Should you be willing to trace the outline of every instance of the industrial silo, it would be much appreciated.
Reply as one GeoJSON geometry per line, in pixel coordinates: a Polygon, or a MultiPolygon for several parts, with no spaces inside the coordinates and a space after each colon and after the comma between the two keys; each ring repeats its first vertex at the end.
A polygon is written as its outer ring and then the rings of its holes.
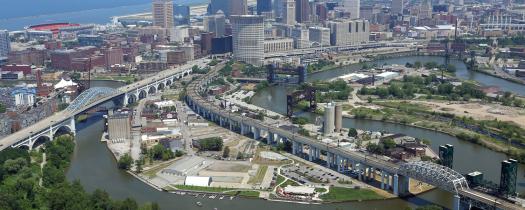
{"type": "Polygon", "coordinates": [[[324,135],[329,135],[334,132],[335,128],[335,119],[334,121],[335,115],[335,108],[333,104],[332,103],[328,103],[325,107],[324,114],[324,135]]]}
{"type": "Polygon", "coordinates": [[[335,132],[340,132],[342,128],[342,105],[339,103],[338,102],[335,106],[335,122],[334,120],[335,128],[335,132]]]}

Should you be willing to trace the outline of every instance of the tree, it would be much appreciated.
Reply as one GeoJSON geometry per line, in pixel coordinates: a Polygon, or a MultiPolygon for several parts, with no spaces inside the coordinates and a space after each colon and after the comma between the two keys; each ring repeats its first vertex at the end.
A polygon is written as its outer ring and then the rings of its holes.
{"type": "Polygon", "coordinates": [[[135,161],[136,169],[136,173],[138,173],[142,172],[142,167],[144,163],[144,159],[142,156],[141,158],[135,161]]]}
{"type": "Polygon", "coordinates": [[[128,170],[130,169],[133,162],[132,158],[131,157],[127,152],[126,154],[119,158],[118,163],[118,167],[121,169],[128,170]]]}
{"type": "Polygon", "coordinates": [[[10,174],[14,174],[18,172],[22,169],[28,165],[28,163],[26,159],[22,157],[20,157],[16,159],[10,159],[5,161],[3,165],[3,169],[8,173],[10,174]]]}
{"type": "Polygon", "coordinates": [[[221,151],[223,146],[223,142],[222,138],[218,137],[209,137],[211,138],[200,139],[199,142],[199,149],[203,151],[221,151]]]}
{"type": "Polygon", "coordinates": [[[229,156],[230,150],[228,146],[226,146],[223,151],[222,157],[225,158],[227,158],[229,156]]]}
{"type": "Polygon", "coordinates": [[[396,144],[394,140],[389,138],[390,139],[385,139],[382,143],[385,149],[391,149],[396,147],[396,144]]]}
{"type": "Polygon", "coordinates": [[[243,159],[244,156],[242,152],[239,151],[237,154],[237,155],[236,159],[240,160],[238,159],[243,159]]]}
{"type": "Polygon", "coordinates": [[[422,63],[420,61],[416,61],[414,64],[414,68],[418,69],[422,67],[422,63]]]}
{"type": "Polygon", "coordinates": [[[351,137],[355,137],[353,138],[357,137],[358,133],[356,129],[354,128],[350,128],[348,132],[348,136],[351,137]]]}
{"type": "Polygon", "coordinates": [[[5,113],[6,111],[6,106],[4,104],[0,103],[0,113],[5,113]]]}

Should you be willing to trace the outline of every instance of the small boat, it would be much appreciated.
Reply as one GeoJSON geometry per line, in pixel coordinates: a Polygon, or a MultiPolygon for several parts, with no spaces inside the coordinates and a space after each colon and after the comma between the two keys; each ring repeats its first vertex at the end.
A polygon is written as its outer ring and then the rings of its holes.
{"type": "Polygon", "coordinates": [[[233,200],[234,196],[232,196],[231,195],[230,200],[233,200]]]}
{"type": "Polygon", "coordinates": [[[197,207],[198,206],[202,206],[202,204],[199,200],[198,202],[196,202],[197,207]]]}
{"type": "Polygon", "coordinates": [[[224,196],[222,196],[219,198],[220,200],[224,199],[224,196]]]}

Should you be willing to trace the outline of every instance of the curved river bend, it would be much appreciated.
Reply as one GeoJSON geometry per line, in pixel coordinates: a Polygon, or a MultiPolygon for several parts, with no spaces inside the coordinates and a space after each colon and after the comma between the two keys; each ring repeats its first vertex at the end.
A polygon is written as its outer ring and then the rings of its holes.
{"type": "MultiPolygon", "coordinates": [[[[88,119],[88,121],[77,125],[78,132],[76,137],[77,145],[67,177],[71,180],[79,179],[87,191],[92,191],[98,188],[106,190],[113,198],[118,199],[132,197],[141,203],[148,202],[157,202],[164,209],[237,209],[241,210],[250,209],[256,210],[301,208],[302,209],[386,209],[401,209],[434,203],[450,209],[452,205],[452,194],[438,189],[417,196],[404,199],[394,199],[373,201],[351,202],[337,204],[309,205],[278,202],[272,202],[256,199],[247,199],[237,198],[233,200],[214,200],[175,195],[158,191],[136,179],[132,176],[117,169],[116,162],[111,153],[104,144],[99,141],[103,128],[103,122],[100,116],[95,116],[88,119]],[[199,207],[194,204],[198,201],[203,202],[203,207],[199,207]]],[[[466,173],[477,170],[483,172],[486,179],[499,183],[500,162],[507,158],[504,154],[495,152],[477,145],[462,141],[454,137],[441,133],[409,126],[370,120],[359,119],[344,119],[344,126],[370,130],[385,131],[396,133],[403,133],[411,136],[430,139],[432,143],[432,148],[436,150],[439,145],[448,143],[455,145],[454,169],[462,173],[466,173]]],[[[284,113],[285,109],[286,88],[278,87],[271,87],[254,95],[252,102],[257,105],[277,112],[284,113]]],[[[459,61],[452,61],[457,67],[457,75],[464,79],[475,79],[483,85],[495,85],[507,88],[511,91],[525,95],[525,86],[520,85],[479,73],[467,71],[465,65],[459,61]]],[[[310,80],[318,80],[333,78],[357,70],[359,66],[350,66],[310,75],[310,80]]],[[[378,63],[395,63],[403,65],[407,62],[425,61],[433,61],[442,62],[443,58],[426,56],[424,57],[412,57],[389,59],[378,61],[378,63]]],[[[520,165],[518,172],[518,189],[519,193],[525,193],[524,165],[520,165]]],[[[122,85],[119,83],[94,81],[91,86],[116,87],[122,85]]],[[[302,113],[306,116],[314,117],[312,114],[302,113]]]]}

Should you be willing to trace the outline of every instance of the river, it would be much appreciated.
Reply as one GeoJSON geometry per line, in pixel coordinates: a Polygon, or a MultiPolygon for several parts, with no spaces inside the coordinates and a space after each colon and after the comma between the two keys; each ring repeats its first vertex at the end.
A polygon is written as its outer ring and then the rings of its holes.
{"type": "MultiPolygon", "coordinates": [[[[432,203],[448,208],[452,207],[452,194],[438,189],[414,197],[403,199],[395,199],[360,202],[349,202],[340,204],[308,205],[266,201],[257,199],[247,199],[237,198],[232,201],[224,200],[197,199],[187,196],[181,196],[157,191],[128,174],[117,169],[116,162],[104,143],[99,141],[103,128],[103,122],[100,116],[93,116],[86,122],[77,125],[78,133],[76,137],[77,144],[75,152],[72,158],[72,164],[66,175],[70,181],[78,178],[88,192],[98,188],[105,190],[114,198],[121,199],[131,196],[141,203],[150,201],[157,202],[164,209],[211,209],[215,207],[219,209],[251,209],[255,210],[278,209],[291,209],[295,208],[308,209],[401,209],[432,203]],[[205,207],[201,208],[195,205],[195,201],[201,201],[205,207]]],[[[409,126],[370,120],[358,119],[344,119],[344,126],[370,130],[385,131],[395,133],[402,133],[416,137],[430,139],[433,149],[437,151],[438,146],[444,144],[453,144],[455,148],[454,169],[462,173],[478,170],[484,173],[486,179],[499,183],[500,162],[507,158],[504,154],[495,152],[480,146],[459,140],[454,137],[441,133],[409,126]]],[[[253,96],[253,103],[262,107],[281,113],[285,112],[285,103],[286,88],[278,87],[271,87],[253,96]]],[[[317,73],[310,75],[309,80],[325,79],[332,78],[353,71],[358,67],[344,67],[333,71],[317,73]]],[[[519,193],[525,193],[524,166],[520,165],[518,172],[518,189],[519,193]]],[[[412,60],[430,59],[436,61],[443,60],[438,57],[403,58],[389,59],[380,62],[399,60],[398,63],[403,64],[412,60]]],[[[91,86],[105,86],[116,87],[121,83],[109,82],[93,82],[91,86]]],[[[475,78],[484,78],[489,76],[474,72],[470,73],[475,78]]],[[[503,80],[499,84],[506,86],[513,83],[503,80]]],[[[463,71],[457,64],[458,76],[463,71]]]]}

